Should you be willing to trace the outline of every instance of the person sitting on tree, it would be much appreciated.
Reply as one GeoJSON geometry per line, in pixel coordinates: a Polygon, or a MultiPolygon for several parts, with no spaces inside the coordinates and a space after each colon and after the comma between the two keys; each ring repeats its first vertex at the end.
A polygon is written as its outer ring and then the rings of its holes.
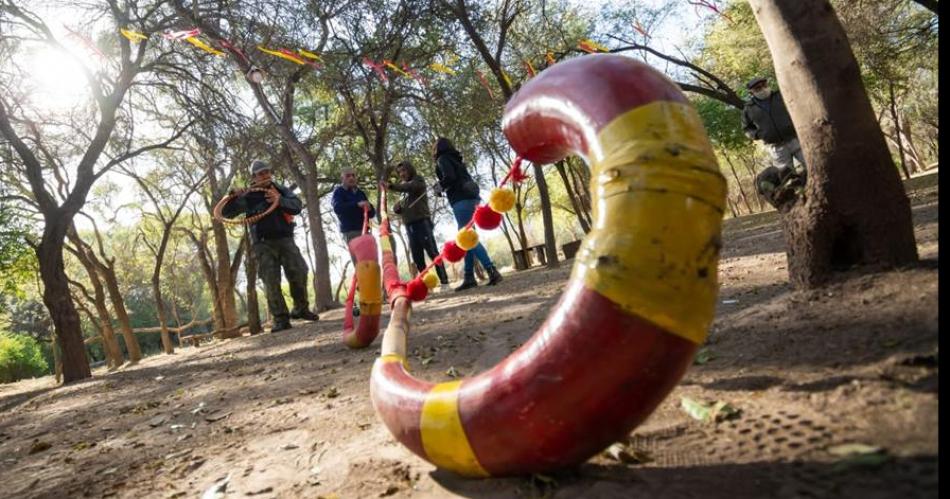
{"type": "Polygon", "coordinates": [[[233,217],[243,212],[248,217],[265,212],[275,199],[280,198],[277,209],[250,226],[254,257],[258,260],[260,278],[264,283],[268,306],[273,319],[271,333],[291,328],[290,317],[312,321],[320,320],[318,315],[309,310],[306,282],[308,271],[307,265],[294,240],[294,226],[293,217],[302,211],[302,202],[291,190],[273,181],[271,169],[264,161],[254,160],[251,165],[252,187],[267,189],[263,191],[245,191],[243,195],[236,196],[223,207],[222,214],[226,217],[233,217]],[[290,285],[290,292],[294,305],[293,310],[289,312],[281,289],[281,268],[290,285]]]}

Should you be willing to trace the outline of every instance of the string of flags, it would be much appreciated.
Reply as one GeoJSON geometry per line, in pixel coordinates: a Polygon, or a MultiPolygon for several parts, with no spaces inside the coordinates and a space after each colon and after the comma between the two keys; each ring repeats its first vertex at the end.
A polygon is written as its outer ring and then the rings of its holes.
{"type": "MultiPolygon", "coordinates": [[[[195,28],[177,31],[167,31],[160,34],[162,39],[177,42],[186,42],[201,50],[218,57],[229,55],[223,49],[230,51],[245,62],[249,63],[247,56],[242,50],[225,40],[213,40],[209,43],[202,39],[201,28],[195,28]]],[[[387,59],[376,61],[368,57],[363,57],[362,64],[375,73],[383,83],[389,82],[388,70],[397,76],[414,80],[423,86],[428,86],[428,79],[404,62],[400,63],[387,59]]],[[[306,65],[316,70],[322,68],[323,59],[320,55],[302,48],[292,49],[283,47],[273,48],[257,45],[256,47],[260,52],[300,65],[306,65]]],[[[461,58],[452,52],[440,61],[432,62],[425,67],[432,71],[451,76],[457,75],[459,70],[454,67],[461,58]]],[[[78,40],[83,46],[97,57],[104,60],[106,57],[90,39],[66,27],[69,32],[68,37],[78,40]]],[[[575,48],[588,53],[600,53],[609,52],[608,48],[590,39],[582,39],[575,48]]],[[[142,33],[126,28],[120,28],[119,33],[133,43],[140,43],[149,40],[151,35],[142,33]]],[[[492,100],[495,100],[495,95],[484,73],[476,68],[475,75],[492,100]]],[[[522,64],[524,68],[526,79],[536,76],[538,71],[529,59],[522,59],[522,64]]],[[[558,62],[553,53],[549,51],[544,54],[546,68],[558,62]]],[[[509,87],[513,86],[512,78],[502,69],[501,76],[509,87]]],[[[638,21],[634,21],[634,28],[649,39],[649,35],[643,28],[638,21]]],[[[707,0],[698,0],[695,4],[710,6],[707,0]]]]}

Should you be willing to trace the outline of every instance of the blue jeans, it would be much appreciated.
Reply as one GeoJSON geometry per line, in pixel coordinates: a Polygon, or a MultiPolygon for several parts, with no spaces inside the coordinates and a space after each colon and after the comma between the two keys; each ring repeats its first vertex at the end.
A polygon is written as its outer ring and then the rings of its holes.
{"type": "MultiPolygon", "coordinates": [[[[466,252],[464,259],[464,279],[469,280],[474,279],[474,258],[478,258],[483,267],[488,270],[494,266],[484,246],[479,242],[476,247],[466,252]]],[[[457,224],[460,229],[466,225],[471,219],[479,200],[477,199],[468,199],[459,201],[451,205],[457,224]]]]}

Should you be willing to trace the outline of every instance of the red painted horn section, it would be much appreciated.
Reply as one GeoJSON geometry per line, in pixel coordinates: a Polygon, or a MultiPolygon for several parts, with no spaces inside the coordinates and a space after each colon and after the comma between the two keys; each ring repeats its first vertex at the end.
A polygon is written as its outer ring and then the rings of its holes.
{"type": "Polygon", "coordinates": [[[371,344],[379,334],[382,305],[382,297],[380,277],[380,269],[377,259],[377,247],[375,239],[371,234],[365,234],[350,241],[348,247],[356,262],[356,267],[348,294],[344,312],[344,320],[343,343],[352,348],[363,348],[371,344]],[[354,328],[353,306],[357,286],[359,286],[360,304],[360,313],[358,325],[354,328]]]}
{"type": "Polygon", "coordinates": [[[502,128],[516,152],[529,161],[548,163],[576,153],[586,158],[592,169],[593,228],[579,251],[569,285],[544,325],[520,348],[492,369],[467,379],[435,384],[415,379],[408,373],[406,355],[410,307],[407,299],[390,296],[394,311],[370,380],[374,408],[395,437],[415,453],[439,467],[470,476],[493,476],[544,472],[580,463],[627,434],[647,418],[681,379],[714,316],[719,242],[726,187],[699,117],[674,83],[645,64],[617,55],[588,55],[552,66],[524,86],[507,105],[502,128]]]}

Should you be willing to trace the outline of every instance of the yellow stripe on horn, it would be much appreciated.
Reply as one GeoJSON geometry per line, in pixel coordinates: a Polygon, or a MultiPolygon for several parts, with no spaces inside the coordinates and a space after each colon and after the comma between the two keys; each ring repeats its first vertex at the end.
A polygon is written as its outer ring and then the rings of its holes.
{"type": "Polygon", "coordinates": [[[362,313],[369,315],[380,315],[382,308],[382,293],[380,268],[378,262],[370,260],[365,260],[357,263],[356,270],[359,294],[359,301],[362,313]]]}
{"type": "Polygon", "coordinates": [[[392,353],[380,355],[377,360],[382,363],[400,363],[407,372],[409,372],[409,366],[408,362],[406,358],[398,354],[392,353]]]}
{"type": "Polygon", "coordinates": [[[594,195],[593,218],[596,225],[583,244],[575,270],[588,288],[598,292],[629,312],[648,320],[672,333],[697,343],[703,343],[714,315],[721,228],[727,185],[720,171],[700,118],[690,104],[656,101],[626,112],[604,127],[598,134],[600,153],[591,156],[594,195]]]}
{"type": "Polygon", "coordinates": [[[490,475],[482,467],[475,456],[461,423],[458,404],[458,389],[462,380],[437,384],[429,393],[423,405],[420,424],[421,439],[425,451],[430,461],[437,466],[463,475],[485,477],[490,475]]]}

